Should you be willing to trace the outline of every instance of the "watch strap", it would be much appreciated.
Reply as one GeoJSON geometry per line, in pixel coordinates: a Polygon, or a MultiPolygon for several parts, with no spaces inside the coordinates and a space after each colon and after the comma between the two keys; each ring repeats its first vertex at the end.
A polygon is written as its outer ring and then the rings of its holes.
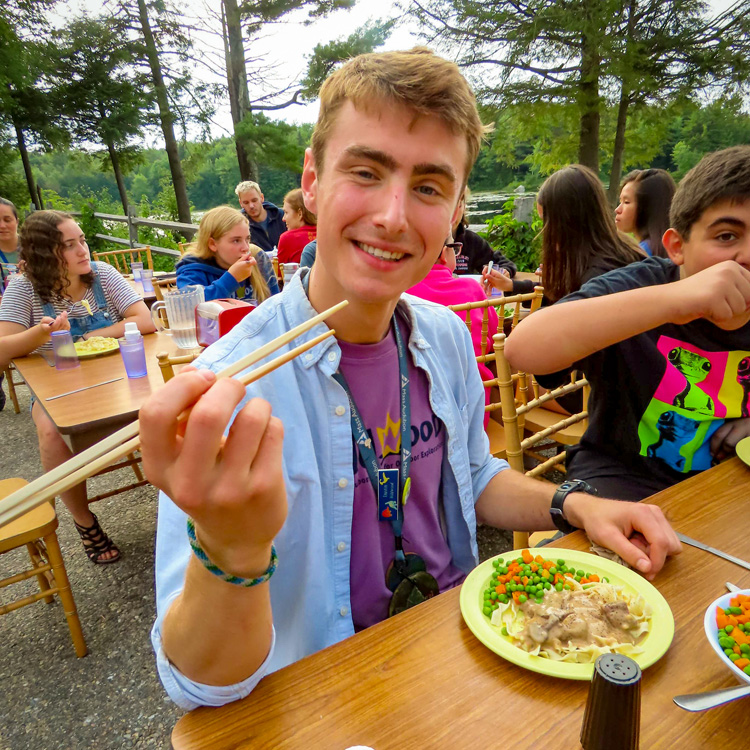
{"type": "Polygon", "coordinates": [[[578,529],[568,522],[564,514],[564,504],[567,497],[571,492],[583,492],[594,495],[597,494],[596,490],[583,480],[574,479],[563,482],[556,490],[553,496],[550,508],[550,516],[555,527],[564,533],[570,533],[578,529]]]}

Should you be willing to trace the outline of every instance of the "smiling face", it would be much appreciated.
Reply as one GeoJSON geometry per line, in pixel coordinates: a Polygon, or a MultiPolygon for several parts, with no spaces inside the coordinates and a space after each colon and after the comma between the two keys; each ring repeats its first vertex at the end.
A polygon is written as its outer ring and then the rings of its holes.
{"type": "Polygon", "coordinates": [[[75,278],[92,272],[89,250],[84,234],[75,221],[71,219],[66,219],[57,226],[62,236],[61,241],[63,262],[65,266],[67,275],[71,281],[75,278]]]}
{"type": "Polygon", "coordinates": [[[253,221],[260,222],[264,220],[266,212],[262,205],[264,198],[263,194],[255,190],[252,190],[239,194],[239,203],[253,221]]]}
{"type": "Polygon", "coordinates": [[[228,269],[236,262],[249,252],[250,234],[248,223],[243,219],[218,239],[208,238],[208,247],[215,255],[216,261],[221,268],[228,269]]]}
{"type": "Polygon", "coordinates": [[[304,225],[302,217],[302,212],[292,207],[286,200],[283,204],[283,218],[288,230],[296,229],[304,225]]]}
{"type": "Polygon", "coordinates": [[[459,191],[463,189],[467,151],[466,138],[452,134],[438,118],[416,117],[412,111],[395,104],[372,108],[377,114],[357,109],[347,101],[338,114],[326,145],[324,170],[318,174],[311,150],[306,153],[302,182],[306,206],[318,217],[317,254],[311,285],[315,284],[321,301],[348,299],[351,304],[380,306],[393,308],[401,293],[424,278],[439,255],[456,213],[459,191]]]}
{"type": "Polygon", "coordinates": [[[11,207],[6,205],[0,204],[0,243],[7,243],[8,245],[17,243],[17,237],[18,221],[15,216],[11,207]]]}
{"type": "Polygon", "coordinates": [[[636,187],[634,181],[630,181],[624,185],[620,194],[620,202],[615,211],[615,221],[618,229],[623,232],[628,233],[633,233],[636,229],[636,214],[637,210],[636,187]]]}

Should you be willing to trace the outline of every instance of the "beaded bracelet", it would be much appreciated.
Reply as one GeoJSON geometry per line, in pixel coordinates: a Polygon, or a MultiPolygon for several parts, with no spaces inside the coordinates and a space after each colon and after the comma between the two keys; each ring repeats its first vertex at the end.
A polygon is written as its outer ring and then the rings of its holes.
{"type": "Polygon", "coordinates": [[[194,553],[208,571],[228,583],[244,587],[252,587],[267,582],[276,570],[278,562],[278,557],[275,548],[272,543],[270,563],[265,573],[258,577],[250,579],[240,577],[230,574],[224,572],[210,560],[198,541],[193,520],[188,517],[187,522],[187,530],[191,548],[194,553]]]}

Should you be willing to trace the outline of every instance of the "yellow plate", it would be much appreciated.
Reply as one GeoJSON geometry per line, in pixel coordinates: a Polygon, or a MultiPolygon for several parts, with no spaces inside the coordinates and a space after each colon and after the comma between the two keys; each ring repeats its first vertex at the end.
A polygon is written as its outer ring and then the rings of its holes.
{"type": "Polygon", "coordinates": [[[75,348],[79,359],[93,358],[110,354],[119,350],[119,345],[117,339],[108,337],[92,337],[85,341],[80,341],[75,343],[75,348]],[[87,345],[90,345],[90,342],[100,342],[101,348],[94,350],[87,350],[87,345]]]}
{"type": "MultiPolygon", "coordinates": [[[[492,559],[482,563],[469,574],[462,586],[460,594],[460,608],[467,626],[480,641],[492,651],[509,661],[526,669],[554,677],[578,680],[591,680],[593,673],[593,663],[583,664],[559,662],[538,656],[533,656],[515,645],[510,637],[502,635],[500,627],[493,626],[482,611],[483,595],[493,572],[492,559]]],[[[629,592],[640,594],[652,607],[651,630],[642,643],[643,652],[634,658],[643,670],[655,663],[669,649],[674,633],[674,620],[669,605],[656,588],[637,573],[621,565],[589,553],[561,548],[537,548],[529,551],[535,556],[541,554],[544,558],[556,561],[560,559],[578,568],[607,577],[611,583],[621,586],[629,592]]],[[[521,549],[496,556],[506,560],[520,557],[521,549]]]]}
{"type": "Polygon", "coordinates": [[[745,437],[737,443],[736,448],[736,454],[746,465],[750,466],[750,437],[745,437]]]}

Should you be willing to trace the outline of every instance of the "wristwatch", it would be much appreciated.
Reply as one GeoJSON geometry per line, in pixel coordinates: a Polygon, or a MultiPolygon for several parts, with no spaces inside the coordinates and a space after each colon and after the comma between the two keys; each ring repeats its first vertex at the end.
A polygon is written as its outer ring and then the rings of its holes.
{"type": "Polygon", "coordinates": [[[596,490],[583,480],[574,479],[563,482],[556,490],[553,496],[550,509],[550,513],[552,521],[557,529],[567,534],[577,530],[578,529],[567,521],[564,514],[564,503],[568,495],[572,492],[583,492],[594,495],[598,494],[596,490]]]}

